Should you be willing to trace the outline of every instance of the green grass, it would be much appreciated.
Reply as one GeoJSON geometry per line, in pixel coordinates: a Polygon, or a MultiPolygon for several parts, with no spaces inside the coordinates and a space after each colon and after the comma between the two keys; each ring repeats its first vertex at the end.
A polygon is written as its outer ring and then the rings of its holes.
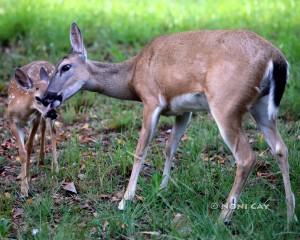
{"type": "MultiPolygon", "coordinates": [[[[267,146],[253,123],[247,120],[245,126],[253,141],[252,145],[258,155],[258,161],[267,166],[255,168],[242,194],[241,203],[248,204],[269,203],[269,210],[240,209],[236,212],[231,226],[227,227],[216,223],[221,209],[212,209],[212,203],[223,203],[232,186],[235,170],[233,157],[223,143],[216,126],[207,114],[198,114],[193,120],[188,130],[188,140],[181,143],[172,172],[172,179],[167,191],[160,192],[159,187],[164,159],[163,151],[167,129],[172,125],[172,119],[162,118],[159,131],[147,158],[148,167],[142,173],[138,183],[137,199],[123,212],[117,211],[117,202],[128,181],[133,161],[133,155],[141,122],[141,105],[133,102],[122,102],[95,94],[84,92],[73,97],[60,111],[60,120],[67,135],[59,144],[60,173],[53,176],[47,166],[40,170],[36,167],[32,167],[32,175],[37,176],[31,184],[34,196],[23,203],[18,199],[19,183],[14,181],[5,182],[0,175],[0,238],[12,236],[22,239],[143,239],[147,238],[166,239],[298,239],[300,235],[299,223],[286,228],[286,208],[282,179],[276,162],[267,150],[267,146]],[[62,181],[73,181],[79,193],[76,197],[66,194],[61,187],[62,181]],[[24,213],[17,228],[13,226],[14,221],[12,210],[17,206],[23,208],[24,213]],[[270,173],[271,178],[258,177],[258,171],[270,173]],[[178,213],[182,216],[178,224],[173,221],[178,213]],[[93,141],[84,142],[86,136],[93,136],[93,141]],[[82,128],[84,123],[89,123],[89,131],[82,128]],[[37,236],[32,235],[33,228],[38,230],[37,236]]],[[[71,22],[75,20],[81,28],[90,59],[106,61],[121,61],[139,52],[144,45],[156,36],[167,33],[198,29],[246,28],[254,31],[271,41],[283,51],[291,65],[290,83],[283,99],[279,128],[289,149],[291,180],[296,199],[296,213],[300,219],[300,187],[299,142],[300,78],[300,3],[296,1],[173,1],[169,0],[161,1],[58,1],[0,0],[0,42],[1,46],[0,65],[0,90],[5,92],[4,87],[16,66],[20,66],[34,60],[43,59],[55,62],[69,51],[68,29],[71,22]]],[[[12,164],[8,159],[0,156],[0,168],[12,164]]],[[[5,128],[0,136],[1,142],[10,136],[5,128]]],[[[50,166],[51,154],[46,159],[50,166]]],[[[9,150],[12,155],[17,153],[9,150]]]]}

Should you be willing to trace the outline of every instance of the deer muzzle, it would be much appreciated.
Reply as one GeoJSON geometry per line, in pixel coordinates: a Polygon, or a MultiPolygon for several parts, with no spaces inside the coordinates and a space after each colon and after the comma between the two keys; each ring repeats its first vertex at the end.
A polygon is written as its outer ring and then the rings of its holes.
{"type": "Polygon", "coordinates": [[[59,96],[58,94],[54,92],[50,92],[48,91],[41,101],[44,106],[49,106],[47,105],[51,104],[51,108],[55,108],[59,106],[62,102],[63,98],[61,94],[59,96]]]}

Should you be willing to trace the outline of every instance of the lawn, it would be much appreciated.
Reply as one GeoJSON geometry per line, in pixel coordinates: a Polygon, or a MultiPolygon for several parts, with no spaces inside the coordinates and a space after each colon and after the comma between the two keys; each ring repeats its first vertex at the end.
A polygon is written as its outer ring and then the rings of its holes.
{"type": "Polygon", "coordinates": [[[231,29],[240,28],[252,30],[269,40],[283,51],[291,65],[290,80],[283,99],[279,119],[279,129],[289,149],[290,175],[296,199],[296,214],[300,219],[300,165],[299,161],[300,141],[300,1],[237,1],[232,0],[204,1],[160,1],[156,0],[148,1],[95,1],[48,0],[40,1],[18,0],[0,0],[0,127],[0,238],[37,239],[226,239],[300,239],[300,223],[287,227],[285,199],[282,178],[277,164],[253,121],[247,115],[244,125],[257,156],[257,164],[245,187],[241,199],[242,209],[237,210],[230,226],[219,224],[220,205],[225,201],[233,183],[235,168],[234,159],[222,140],[210,115],[205,113],[195,114],[186,134],[180,145],[172,172],[172,178],[167,191],[159,191],[164,159],[164,146],[174,119],[163,117],[139,180],[136,199],[123,212],[116,209],[129,179],[138,132],[141,125],[141,103],[115,100],[98,94],[83,92],[73,97],[60,109],[57,124],[60,173],[54,176],[50,171],[51,151],[47,148],[47,164],[41,168],[36,167],[37,149],[33,155],[31,195],[27,200],[19,197],[20,186],[16,178],[20,169],[15,142],[7,128],[4,114],[7,83],[15,68],[34,60],[45,59],[55,63],[70,50],[68,30],[71,22],[76,20],[82,31],[90,59],[111,62],[122,61],[139,52],[146,43],[156,36],[174,32],[201,29],[231,29]],[[66,191],[63,187],[68,183],[74,183],[78,194],[66,191]]]}

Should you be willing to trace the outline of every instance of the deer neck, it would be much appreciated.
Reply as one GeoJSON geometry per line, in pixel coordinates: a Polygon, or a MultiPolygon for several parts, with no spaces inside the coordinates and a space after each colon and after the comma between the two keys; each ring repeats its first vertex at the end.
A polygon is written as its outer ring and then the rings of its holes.
{"type": "Polygon", "coordinates": [[[121,63],[105,63],[87,60],[88,73],[90,74],[89,81],[82,87],[86,90],[98,92],[111,97],[120,99],[133,100],[139,100],[132,85],[131,85],[134,74],[136,61],[135,57],[121,63]]]}

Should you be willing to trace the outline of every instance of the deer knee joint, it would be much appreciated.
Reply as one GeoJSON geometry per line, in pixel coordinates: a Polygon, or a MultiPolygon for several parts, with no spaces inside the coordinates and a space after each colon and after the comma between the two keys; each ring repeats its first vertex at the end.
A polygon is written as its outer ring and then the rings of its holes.
{"type": "Polygon", "coordinates": [[[22,162],[26,161],[27,157],[27,151],[25,150],[21,150],[20,152],[19,150],[20,161],[22,162]]]}
{"type": "Polygon", "coordinates": [[[253,153],[251,153],[247,158],[243,159],[237,161],[237,166],[242,169],[247,169],[252,168],[255,163],[256,159],[255,154],[253,153]]]}
{"type": "Polygon", "coordinates": [[[289,156],[288,155],[288,150],[286,146],[283,146],[279,143],[277,143],[275,149],[275,154],[280,158],[289,156]]]}

